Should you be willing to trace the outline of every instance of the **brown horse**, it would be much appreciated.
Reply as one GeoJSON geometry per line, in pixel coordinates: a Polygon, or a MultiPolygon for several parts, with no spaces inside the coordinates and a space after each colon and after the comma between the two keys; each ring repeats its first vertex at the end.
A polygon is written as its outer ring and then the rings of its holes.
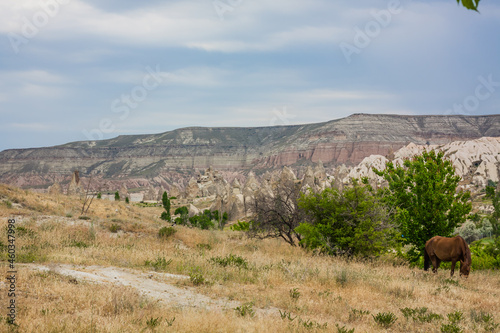
{"type": "Polygon", "coordinates": [[[426,242],[424,254],[424,270],[428,271],[431,261],[433,268],[433,272],[436,273],[441,261],[447,262],[451,261],[451,277],[453,276],[456,262],[460,260],[460,276],[464,275],[467,279],[470,271],[471,261],[471,252],[466,242],[462,237],[458,236],[452,238],[448,238],[439,236],[435,236],[426,242]]]}

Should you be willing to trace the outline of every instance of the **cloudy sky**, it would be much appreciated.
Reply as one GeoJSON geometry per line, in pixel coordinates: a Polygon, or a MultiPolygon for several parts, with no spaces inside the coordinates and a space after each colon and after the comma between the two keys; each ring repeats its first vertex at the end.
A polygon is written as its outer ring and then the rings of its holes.
{"type": "Polygon", "coordinates": [[[0,149],[48,146],[74,141],[115,137],[122,134],[158,133],[187,126],[263,126],[320,122],[340,118],[355,113],[440,114],[500,114],[500,3],[489,0],[480,1],[480,14],[458,6],[455,0],[369,0],[349,1],[315,0],[146,0],[28,0],[18,1],[0,0],[0,149]]]}

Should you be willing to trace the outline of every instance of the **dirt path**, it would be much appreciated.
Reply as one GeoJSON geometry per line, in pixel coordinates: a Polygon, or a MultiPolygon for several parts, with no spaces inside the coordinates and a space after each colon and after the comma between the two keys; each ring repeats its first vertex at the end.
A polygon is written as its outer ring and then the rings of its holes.
{"type": "MultiPolygon", "coordinates": [[[[242,303],[222,298],[218,299],[214,299],[196,292],[195,288],[186,287],[182,288],[173,285],[179,280],[189,279],[190,276],[165,273],[151,272],[146,273],[123,268],[113,267],[91,266],[79,266],[64,264],[40,265],[30,264],[25,266],[35,270],[46,271],[53,271],[60,274],[73,277],[77,279],[99,283],[109,283],[130,286],[137,289],[140,292],[152,298],[161,300],[167,304],[180,307],[191,307],[213,311],[232,310],[242,303]]],[[[265,309],[254,309],[257,315],[269,315],[278,314],[278,308],[269,308],[265,309]]]]}

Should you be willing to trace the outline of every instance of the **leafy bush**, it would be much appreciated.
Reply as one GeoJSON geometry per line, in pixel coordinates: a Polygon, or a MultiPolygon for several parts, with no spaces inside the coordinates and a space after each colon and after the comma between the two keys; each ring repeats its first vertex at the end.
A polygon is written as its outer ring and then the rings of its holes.
{"type": "Polygon", "coordinates": [[[177,232],[177,231],[175,228],[171,227],[163,227],[159,229],[158,236],[163,239],[165,239],[171,236],[177,232]]]}
{"type": "Polygon", "coordinates": [[[189,274],[190,280],[194,285],[201,285],[206,283],[207,282],[202,273],[195,271],[194,271],[189,274]]]}
{"type": "Polygon", "coordinates": [[[242,317],[248,316],[252,317],[255,315],[255,311],[253,309],[253,302],[249,302],[237,307],[234,309],[237,313],[239,315],[242,317]]]}
{"type": "Polygon", "coordinates": [[[120,226],[116,224],[112,224],[109,228],[109,231],[113,233],[117,233],[120,229],[121,231],[121,227],[120,226]]]}
{"type": "Polygon", "coordinates": [[[242,221],[238,221],[238,222],[230,227],[231,230],[234,231],[245,231],[245,232],[250,230],[250,223],[248,222],[242,221]]]}
{"type": "Polygon", "coordinates": [[[355,321],[362,318],[366,315],[370,314],[370,311],[366,310],[351,309],[351,311],[349,314],[349,321],[355,321]]]}
{"type": "Polygon", "coordinates": [[[463,332],[463,329],[458,325],[459,323],[463,318],[463,313],[460,311],[455,311],[455,312],[447,314],[448,319],[450,323],[448,324],[442,324],[441,327],[441,332],[444,333],[458,333],[463,332]]]}
{"type": "Polygon", "coordinates": [[[474,310],[472,310],[470,314],[472,322],[478,323],[484,325],[484,330],[487,332],[492,332],[496,331],[500,324],[496,323],[495,322],[493,317],[491,314],[481,311],[478,313],[474,310]]]}
{"type": "Polygon", "coordinates": [[[213,247],[209,244],[204,243],[200,243],[196,245],[197,248],[201,250],[211,250],[212,248],[213,247]]]}
{"type": "Polygon", "coordinates": [[[210,261],[223,267],[226,267],[231,265],[234,266],[241,268],[247,269],[248,268],[248,264],[247,260],[239,256],[236,256],[232,254],[230,254],[225,257],[214,257],[210,258],[210,261]]]}
{"type": "Polygon", "coordinates": [[[353,255],[367,257],[381,254],[392,242],[394,235],[393,230],[390,226],[389,216],[382,202],[382,191],[376,191],[368,184],[366,178],[361,185],[357,180],[353,179],[353,185],[341,192],[333,188],[328,188],[320,193],[311,193],[307,195],[302,195],[298,202],[300,208],[304,210],[309,219],[309,223],[302,223],[294,230],[303,237],[299,243],[307,248],[334,255],[353,255]]]}
{"type": "Polygon", "coordinates": [[[154,268],[155,271],[158,271],[165,270],[169,264],[170,265],[172,263],[172,259],[166,260],[165,257],[159,257],[154,261],[150,261],[146,260],[145,262],[145,266],[149,266],[154,268]]]}
{"type": "Polygon", "coordinates": [[[162,318],[160,317],[154,318],[152,317],[146,321],[146,325],[149,329],[153,329],[161,324],[161,322],[162,318]]]}
{"type": "Polygon", "coordinates": [[[190,218],[189,219],[190,224],[194,227],[199,228],[203,230],[206,230],[215,228],[215,222],[218,222],[219,214],[217,210],[213,212],[212,213],[209,209],[205,210],[201,213],[190,218]]]}
{"type": "Polygon", "coordinates": [[[487,269],[500,269],[500,236],[493,241],[495,242],[485,245],[484,246],[482,240],[475,242],[469,246],[472,254],[472,270],[487,269]]]}
{"type": "Polygon", "coordinates": [[[295,300],[299,299],[299,298],[301,294],[298,290],[297,288],[294,288],[289,291],[290,295],[291,298],[295,300]]]}
{"type": "Polygon", "coordinates": [[[414,308],[414,309],[406,307],[399,310],[403,313],[403,314],[406,319],[409,320],[410,318],[417,322],[430,322],[434,320],[440,320],[444,318],[440,315],[435,313],[430,312],[428,313],[428,309],[425,307],[418,308],[414,308]]]}
{"type": "Polygon", "coordinates": [[[187,224],[188,220],[188,216],[189,212],[188,208],[185,206],[183,206],[178,208],[174,211],[175,216],[176,215],[180,215],[180,217],[178,217],[175,219],[175,223],[180,225],[184,225],[187,224]]]}
{"type": "Polygon", "coordinates": [[[338,324],[336,324],[337,329],[337,333],[354,333],[355,331],[355,329],[354,328],[350,329],[346,329],[345,326],[340,327],[340,325],[338,324]]]}
{"type": "Polygon", "coordinates": [[[379,313],[375,316],[372,315],[372,316],[377,324],[385,328],[387,328],[391,326],[397,321],[397,317],[391,312],[386,312],[388,313],[379,313]]]}

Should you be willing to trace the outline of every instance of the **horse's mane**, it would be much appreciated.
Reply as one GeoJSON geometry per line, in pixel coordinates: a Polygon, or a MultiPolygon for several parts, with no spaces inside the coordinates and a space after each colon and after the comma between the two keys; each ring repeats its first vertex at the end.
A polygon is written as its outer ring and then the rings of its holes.
{"type": "Polygon", "coordinates": [[[462,251],[464,258],[464,262],[468,265],[472,264],[471,263],[471,253],[467,243],[461,236],[457,236],[460,240],[462,251]]]}

